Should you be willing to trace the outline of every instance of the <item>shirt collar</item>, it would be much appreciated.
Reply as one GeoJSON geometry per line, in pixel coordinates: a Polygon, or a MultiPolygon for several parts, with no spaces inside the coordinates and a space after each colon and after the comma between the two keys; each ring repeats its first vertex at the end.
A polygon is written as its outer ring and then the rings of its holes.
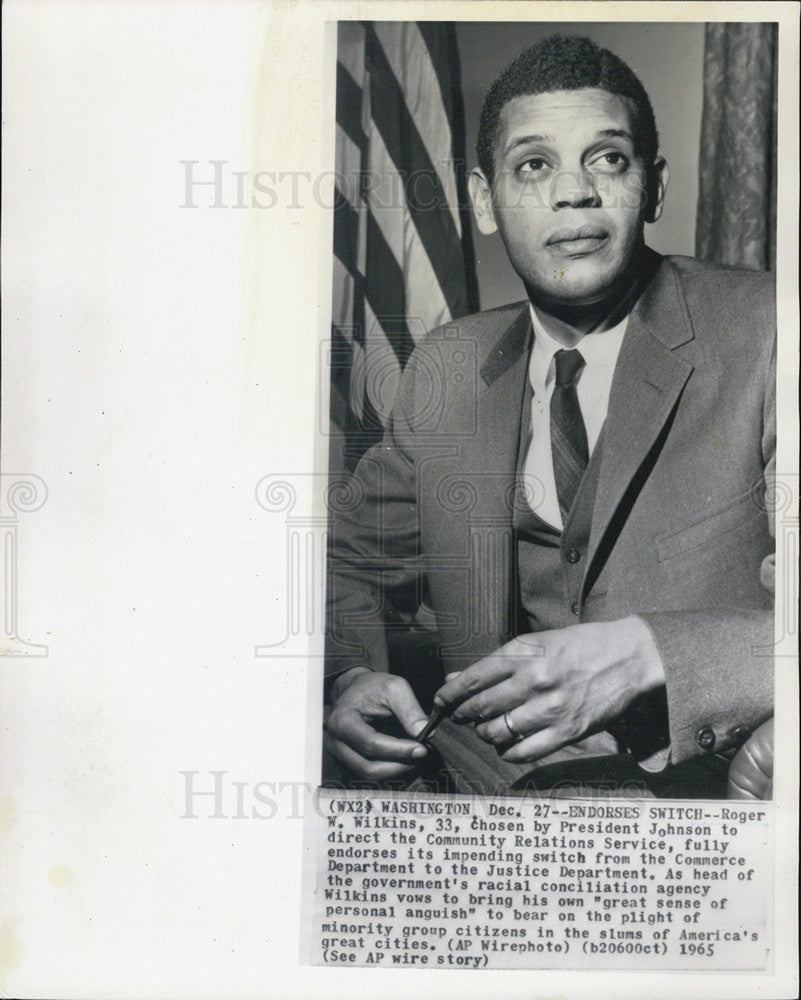
{"type": "MultiPolygon", "coordinates": [[[[601,333],[586,334],[575,346],[580,350],[588,370],[597,367],[614,367],[627,326],[630,314],[627,314],[617,325],[601,333]]],[[[532,386],[541,388],[548,385],[554,376],[553,354],[565,346],[549,334],[540,321],[533,307],[529,304],[530,313],[534,334],[529,366],[529,374],[532,386]]]]}

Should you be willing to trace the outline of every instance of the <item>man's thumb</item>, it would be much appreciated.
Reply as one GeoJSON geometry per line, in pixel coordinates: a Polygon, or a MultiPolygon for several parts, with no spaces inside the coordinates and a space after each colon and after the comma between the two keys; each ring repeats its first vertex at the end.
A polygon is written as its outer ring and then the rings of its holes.
{"type": "Polygon", "coordinates": [[[414,738],[427,725],[427,718],[408,683],[404,681],[404,683],[391,687],[389,697],[389,706],[408,734],[414,738]]]}

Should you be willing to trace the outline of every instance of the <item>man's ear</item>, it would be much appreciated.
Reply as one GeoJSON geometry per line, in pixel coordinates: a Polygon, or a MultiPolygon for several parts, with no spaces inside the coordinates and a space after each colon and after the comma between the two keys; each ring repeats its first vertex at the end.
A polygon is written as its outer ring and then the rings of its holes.
{"type": "Polygon", "coordinates": [[[483,235],[489,235],[497,231],[497,225],[494,217],[491,188],[483,172],[478,168],[473,168],[468,181],[468,188],[478,229],[483,235]]]}
{"type": "Polygon", "coordinates": [[[657,156],[653,165],[649,171],[647,185],[647,200],[645,216],[645,221],[651,223],[656,222],[662,214],[665,193],[669,178],[669,166],[663,157],[657,156]]]}

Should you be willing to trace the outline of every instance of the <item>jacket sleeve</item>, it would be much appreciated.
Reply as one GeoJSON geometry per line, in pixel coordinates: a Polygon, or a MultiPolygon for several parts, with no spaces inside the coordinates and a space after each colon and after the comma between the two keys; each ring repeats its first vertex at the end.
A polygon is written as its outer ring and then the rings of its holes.
{"type": "MultiPolygon", "coordinates": [[[[772,609],[719,608],[647,613],[641,615],[651,629],[663,661],[666,677],[667,715],[671,761],[675,764],[704,752],[723,752],[737,747],[774,712],[774,613],[772,609]]],[[[766,367],[762,447],[764,479],[751,490],[756,504],[764,505],[771,534],[775,539],[775,508],[778,495],[775,468],[776,432],[775,377],[776,349],[774,342],[771,358],[766,367]]],[[[760,567],[760,581],[767,592],[774,593],[775,553],[769,554],[760,567]]]]}
{"type": "Polygon", "coordinates": [[[339,674],[356,666],[384,672],[388,669],[386,627],[394,616],[400,621],[413,615],[418,605],[422,574],[414,461],[411,456],[410,433],[399,393],[391,419],[381,442],[365,452],[352,475],[339,491],[333,491],[330,499],[326,605],[327,609],[325,670],[327,686],[339,674]]]}

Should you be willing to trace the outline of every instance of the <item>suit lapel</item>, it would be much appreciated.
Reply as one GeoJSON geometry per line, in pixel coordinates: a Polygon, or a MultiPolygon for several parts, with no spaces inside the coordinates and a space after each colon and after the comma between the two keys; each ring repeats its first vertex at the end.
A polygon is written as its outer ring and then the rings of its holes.
{"type": "Polygon", "coordinates": [[[597,490],[593,514],[586,573],[591,573],[592,562],[618,511],[622,514],[636,497],[637,478],[664,428],[693,369],[692,365],[673,352],[675,348],[693,339],[692,325],[673,264],[664,261],[632,312],[619,356],[612,384],[604,432],[597,490]]]}
{"type": "Polygon", "coordinates": [[[469,454],[469,473],[476,473],[474,484],[478,499],[474,509],[476,516],[492,518],[511,525],[513,487],[517,463],[522,410],[524,400],[532,332],[529,310],[526,303],[490,353],[480,372],[483,384],[479,383],[477,432],[469,454]]]}

